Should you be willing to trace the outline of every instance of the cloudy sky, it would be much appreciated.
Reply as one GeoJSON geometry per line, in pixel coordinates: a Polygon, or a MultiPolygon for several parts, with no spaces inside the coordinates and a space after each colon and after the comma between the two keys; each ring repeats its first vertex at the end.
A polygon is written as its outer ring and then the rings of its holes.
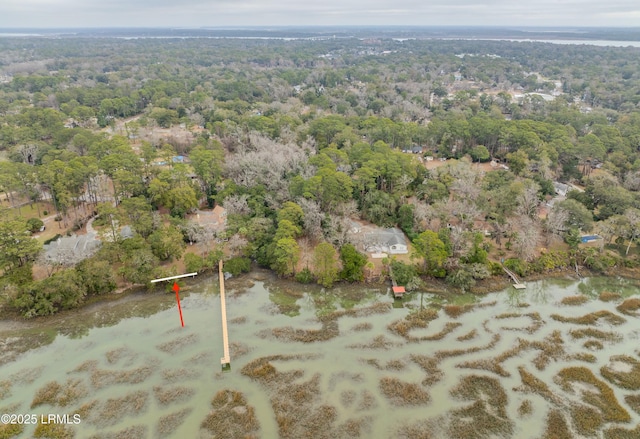
{"type": "Polygon", "coordinates": [[[38,27],[183,27],[261,25],[438,25],[565,26],[640,26],[640,0],[324,0],[320,1],[290,0],[0,0],[0,28],[38,27]]]}

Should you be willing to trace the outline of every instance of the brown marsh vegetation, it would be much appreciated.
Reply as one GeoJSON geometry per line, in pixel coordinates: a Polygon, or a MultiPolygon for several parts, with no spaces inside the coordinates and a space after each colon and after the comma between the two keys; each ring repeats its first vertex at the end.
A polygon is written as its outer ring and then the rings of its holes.
{"type": "Polygon", "coordinates": [[[640,316],[638,312],[640,309],[640,298],[631,298],[627,299],[615,308],[620,312],[627,315],[632,316],[636,316],[636,317],[640,316]]]}
{"type": "Polygon", "coordinates": [[[623,297],[618,293],[606,291],[605,291],[599,294],[599,300],[606,302],[615,301],[620,299],[623,297]]]}
{"type": "Polygon", "coordinates": [[[398,406],[417,405],[421,405],[429,403],[431,399],[428,393],[417,384],[413,383],[408,383],[394,377],[383,377],[380,381],[380,389],[385,397],[390,401],[392,405],[398,406]]]}
{"type": "Polygon", "coordinates": [[[61,439],[73,439],[76,437],[75,433],[72,428],[64,425],[65,424],[45,423],[39,423],[36,428],[34,434],[34,438],[61,439]]]}
{"type": "Polygon", "coordinates": [[[563,305],[575,306],[584,304],[585,303],[590,300],[587,296],[581,295],[574,295],[576,296],[571,296],[565,297],[559,302],[563,305]]]}
{"type": "Polygon", "coordinates": [[[37,391],[31,404],[31,409],[46,404],[53,406],[64,407],[71,405],[88,394],[88,389],[82,380],[74,379],[68,379],[65,383],[61,384],[54,381],[46,384],[37,391]]]}
{"type": "Polygon", "coordinates": [[[587,389],[580,387],[582,391],[580,396],[582,401],[600,410],[604,422],[630,422],[630,417],[626,410],[619,404],[612,389],[608,385],[596,378],[594,374],[588,369],[584,367],[569,367],[561,370],[557,376],[557,381],[566,393],[576,393],[576,387],[573,385],[577,383],[588,384],[587,389]],[[591,387],[596,388],[591,391],[591,387]]]}
{"type": "Polygon", "coordinates": [[[559,322],[579,324],[584,325],[594,325],[601,319],[611,325],[620,325],[626,322],[624,318],[606,310],[600,310],[602,311],[593,312],[580,317],[567,317],[552,313],[551,318],[559,322]]]}
{"type": "Polygon", "coordinates": [[[640,361],[632,357],[625,355],[620,355],[610,357],[610,364],[602,367],[600,370],[601,375],[610,382],[619,387],[629,390],[640,390],[640,361]]]}

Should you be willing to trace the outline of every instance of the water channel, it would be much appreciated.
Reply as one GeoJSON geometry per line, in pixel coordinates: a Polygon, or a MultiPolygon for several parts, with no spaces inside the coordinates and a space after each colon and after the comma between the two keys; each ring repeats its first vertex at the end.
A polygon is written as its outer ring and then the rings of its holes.
{"type": "MultiPolygon", "coordinates": [[[[160,291],[136,294],[39,322],[18,325],[1,321],[0,413],[68,415],[79,422],[68,422],[47,437],[104,438],[203,438],[222,437],[407,438],[488,437],[541,438],[556,428],[572,437],[615,437],[622,429],[640,434],[640,314],[634,304],[640,289],[635,281],[614,278],[556,279],[529,283],[526,290],[511,289],[482,296],[450,295],[448,300],[432,294],[412,293],[395,302],[385,287],[342,286],[329,290],[279,281],[265,273],[253,273],[252,278],[232,279],[226,284],[232,371],[221,372],[222,347],[220,306],[217,277],[199,279],[182,287],[185,328],[181,328],[174,295],[160,291]]],[[[13,437],[34,438],[36,425],[27,425],[13,437]]],[[[10,437],[8,427],[0,425],[0,437],[10,437]]]]}

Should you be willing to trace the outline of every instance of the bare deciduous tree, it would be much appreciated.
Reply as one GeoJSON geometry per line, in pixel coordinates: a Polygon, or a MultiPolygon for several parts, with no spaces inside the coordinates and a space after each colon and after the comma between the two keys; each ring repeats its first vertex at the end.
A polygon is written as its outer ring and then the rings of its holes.
{"type": "Polygon", "coordinates": [[[540,201],[538,197],[538,193],[541,187],[535,182],[531,182],[525,186],[522,192],[518,195],[517,199],[518,205],[517,210],[518,214],[533,218],[537,216],[537,211],[540,201]]]}
{"type": "Polygon", "coordinates": [[[318,241],[322,239],[323,237],[322,221],[325,219],[325,215],[322,211],[318,202],[317,201],[301,198],[295,201],[301,207],[304,213],[303,226],[306,235],[312,239],[318,241]]]}
{"type": "Polygon", "coordinates": [[[530,217],[522,216],[516,219],[519,226],[519,229],[516,233],[514,241],[514,248],[519,258],[529,261],[534,257],[540,238],[540,233],[536,224],[530,217]]]}
{"type": "Polygon", "coordinates": [[[247,215],[251,213],[251,211],[247,203],[248,197],[247,195],[232,195],[225,198],[222,203],[227,212],[228,215],[247,215]]]}

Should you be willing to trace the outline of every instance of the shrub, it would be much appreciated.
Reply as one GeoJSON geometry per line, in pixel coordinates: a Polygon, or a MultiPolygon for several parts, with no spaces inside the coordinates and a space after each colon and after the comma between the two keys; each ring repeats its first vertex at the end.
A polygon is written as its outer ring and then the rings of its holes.
{"type": "Polygon", "coordinates": [[[528,264],[524,261],[518,258],[505,259],[504,266],[512,271],[519,276],[526,276],[529,272],[529,268],[528,264]]]}
{"type": "Polygon", "coordinates": [[[27,225],[28,229],[31,233],[35,233],[39,231],[44,226],[44,222],[41,220],[37,218],[29,218],[31,219],[27,220],[27,225]]]}
{"type": "Polygon", "coordinates": [[[186,253],[184,256],[184,261],[187,272],[199,272],[203,269],[204,265],[204,260],[202,257],[192,253],[186,253]]]}
{"type": "Polygon", "coordinates": [[[313,282],[314,280],[314,276],[310,269],[309,268],[305,268],[296,274],[295,278],[297,282],[305,284],[309,284],[313,282]]]}
{"type": "Polygon", "coordinates": [[[228,272],[235,276],[236,276],[242,273],[249,273],[251,266],[251,261],[249,258],[241,257],[232,258],[225,262],[223,268],[225,272],[228,272]]]}

